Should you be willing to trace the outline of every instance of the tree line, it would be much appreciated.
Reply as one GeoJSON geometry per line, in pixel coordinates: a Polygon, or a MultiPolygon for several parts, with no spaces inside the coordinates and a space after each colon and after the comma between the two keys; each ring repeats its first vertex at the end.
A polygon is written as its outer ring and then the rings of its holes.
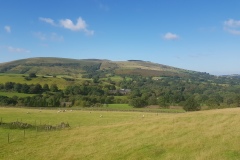
{"type": "Polygon", "coordinates": [[[48,84],[44,84],[43,86],[37,83],[38,84],[30,84],[30,85],[25,83],[21,84],[22,83],[8,82],[4,83],[6,84],[0,84],[0,91],[11,92],[11,91],[20,93],[31,94],[41,94],[45,92],[50,91],[55,92],[59,90],[57,85],[56,84],[52,84],[49,86],[48,84]]]}
{"type": "Polygon", "coordinates": [[[11,82],[7,82],[4,84],[0,84],[0,91],[13,92],[32,94],[38,94],[35,96],[30,96],[22,98],[15,96],[11,98],[3,96],[0,97],[0,105],[18,105],[38,107],[57,107],[61,105],[61,102],[70,102],[75,106],[83,106],[87,107],[96,106],[101,106],[105,104],[116,103],[127,103],[135,107],[144,107],[150,105],[157,105],[164,108],[168,108],[170,106],[183,106],[184,109],[188,111],[199,110],[204,107],[207,109],[231,107],[240,107],[240,80],[236,78],[217,77],[202,73],[201,75],[194,74],[190,77],[158,77],[160,78],[152,77],[147,77],[136,75],[127,75],[122,76],[122,80],[115,82],[111,80],[111,77],[103,79],[99,77],[95,77],[91,80],[84,81],[80,84],[69,85],[61,91],[55,83],[50,85],[46,84],[42,86],[39,84],[23,84],[11,82]],[[112,90],[121,89],[130,89],[131,91],[127,95],[119,94],[114,95],[112,90]],[[116,100],[115,96],[119,96],[116,100]],[[120,97],[124,95],[124,99],[120,97]]]}

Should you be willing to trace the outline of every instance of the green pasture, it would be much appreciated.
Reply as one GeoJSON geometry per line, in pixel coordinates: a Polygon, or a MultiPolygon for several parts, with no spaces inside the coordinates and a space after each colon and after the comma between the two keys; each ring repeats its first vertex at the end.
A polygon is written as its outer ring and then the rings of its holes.
{"type": "Polygon", "coordinates": [[[133,108],[133,107],[127,104],[109,104],[106,106],[105,104],[104,107],[107,108],[119,110],[128,110],[133,108]]]}
{"type": "Polygon", "coordinates": [[[208,159],[215,160],[235,160],[240,159],[240,144],[239,146],[240,132],[239,124],[240,118],[240,108],[215,110],[184,113],[169,114],[165,113],[135,112],[90,111],[77,110],[62,112],[58,112],[58,108],[45,110],[46,109],[9,108],[3,106],[0,110],[0,116],[2,123],[18,121],[34,124],[47,124],[54,125],[63,122],[68,122],[72,128],[55,131],[44,131],[38,132],[34,129],[26,129],[24,134],[24,130],[16,129],[9,129],[0,126],[0,159],[6,160],[25,159],[38,160],[47,159],[51,160],[60,159],[104,159],[108,160],[117,159],[131,159],[135,160],[144,159],[184,160],[189,159],[193,159],[204,160],[208,159]]]}
{"type": "MultiPolygon", "coordinates": [[[[143,112],[147,112],[164,113],[182,113],[186,112],[181,108],[183,107],[175,108],[168,109],[160,108],[145,108],[147,107],[141,108],[133,108],[135,107],[128,105],[130,104],[108,104],[106,105],[106,104],[102,106],[104,107],[92,108],[88,108],[88,110],[104,110],[108,111],[106,110],[119,111],[128,111],[143,112]]],[[[86,107],[85,109],[87,109],[86,107]]]]}
{"type": "Polygon", "coordinates": [[[106,81],[110,78],[112,81],[117,82],[122,81],[124,79],[120,76],[110,76],[112,77],[104,78],[102,78],[100,79],[106,81]]]}
{"type": "Polygon", "coordinates": [[[33,78],[30,80],[26,80],[24,76],[28,76],[29,75],[17,74],[0,74],[0,83],[3,84],[7,82],[12,82],[19,83],[24,84],[22,83],[31,84],[36,84],[38,83],[42,85],[47,84],[50,86],[52,84],[57,84],[58,88],[63,89],[68,85],[72,84],[73,83],[78,83],[74,81],[74,82],[63,80],[65,79],[61,78],[65,76],[61,75],[56,77],[46,76],[47,77],[39,76],[35,77],[37,78],[33,78]]]}
{"type": "Polygon", "coordinates": [[[31,96],[29,97],[36,95],[34,94],[28,94],[13,92],[0,92],[0,96],[15,97],[13,96],[22,97],[26,97],[31,96]]]}
{"type": "MultiPolygon", "coordinates": [[[[52,84],[57,84],[57,85],[59,89],[63,89],[67,87],[65,86],[76,84],[80,84],[84,81],[92,81],[92,79],[85,78],[81,78],[81,74],[75,75],[74,76],[68,75],[57,75],[56,77],[43,75],[37,75],[37,77],[30,80],[26,80],[25,77],[29,76],[28,75],[22,74],[12,74],[0,73],[0,84],[4,84],[7,82],[12,82],[19,83],[24,84],[22,83],[31,84],[37,84],[37,83],[42,85],[47,84],[50,86],[52,84]],[[72,78],[75,80],[73,81],[68,81],[63,78],[72,78]]],[[[116,76],[116,77],[112,79],[115,81],[120,81],[121,79],[121,77],[116,76]]]]}
{"type": "Polygon", "coordinates": [[[24,81],[26,81],[23,76],[25,75],[21,74],[2,74],[1,72],[0,77],[0,83],[5,84],[3,83],[10,82],[23,83],[27,83],[24,81]]]}

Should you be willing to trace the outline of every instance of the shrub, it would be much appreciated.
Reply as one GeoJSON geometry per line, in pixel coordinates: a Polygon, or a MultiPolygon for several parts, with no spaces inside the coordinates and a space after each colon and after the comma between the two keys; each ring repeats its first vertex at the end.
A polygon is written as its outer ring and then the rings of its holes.
{"type": "Polygon", "coordinates": [[[183,108],[185,111],[197,111],[201,109],[200,104],[195,100],[193,96],[191,97],[189,97],[186,101],[183,108]]]}

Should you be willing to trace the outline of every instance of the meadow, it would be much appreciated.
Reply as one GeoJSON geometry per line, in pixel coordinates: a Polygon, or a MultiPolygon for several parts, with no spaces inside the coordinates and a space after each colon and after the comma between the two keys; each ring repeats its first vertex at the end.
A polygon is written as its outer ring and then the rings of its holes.
{"type": "MultiPolygon", "coordinates": [[[[46,76],[38,75],[38,77],[36,78],[32,78],[31,80],[27,80],[24,78],[28,76],[29,75],[19,74],[0,74],[0,82],[1,84],[5,84],[6,82],[10,82],[21,83],[21,84],[25,83],[29,85],[33,84],[37,84],[37,83],[42,85],[47,84],[50,86],[52,84],[57,84],[57,85],[59,89],[63,89],[67,86],[73,83],[71,82],[69,82],[63,79],[62,77],[68,77],[66,76],[60,75],[56,77],[48,76],[50,77],[46,76]]],[[[77,83],[76,81],[75,83],[77,83]]]]}
{"type": "Polygon", "coordinates": [[[45,109],[12,108],[2,107],[0,110],[0,120],[5,123],[7,122],[20,121],[32,124],[48,124],[55,125],[64,122],[68,122],[72,128],[53,131],[43,131],[39,132],[34,129],[26,129],[24,138],[24,130],[18,129],[9,129],[0,126],[0,159],[37,159],[107,159],[168,159],[166,160],[207,159],[215,160],[224,159],[240,159],[240,147],[239,143],[240,135],[240,129],[239,125],[240,117],[240,108],[212,110],[195,112],[177,113],[130,112],[76,110],[63,112],[58,112],[58,108],[54,109],[45,109]]]}
{"type": "Polygon", "coordinates": [[[0,96],[15,97],[13,96],[22,97],[34,96],[36,94],[28,94],[13,92],[0,92],[0,96]]]}

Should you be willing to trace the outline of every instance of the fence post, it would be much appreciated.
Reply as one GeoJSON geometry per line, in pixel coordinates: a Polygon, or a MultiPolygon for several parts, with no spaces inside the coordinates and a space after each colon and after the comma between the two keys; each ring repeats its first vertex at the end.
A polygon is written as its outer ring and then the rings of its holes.
{"type": "Polygon", "coordinates": [[[10,134],[8,132],[8,143],[10,143],[10,134]]]}

